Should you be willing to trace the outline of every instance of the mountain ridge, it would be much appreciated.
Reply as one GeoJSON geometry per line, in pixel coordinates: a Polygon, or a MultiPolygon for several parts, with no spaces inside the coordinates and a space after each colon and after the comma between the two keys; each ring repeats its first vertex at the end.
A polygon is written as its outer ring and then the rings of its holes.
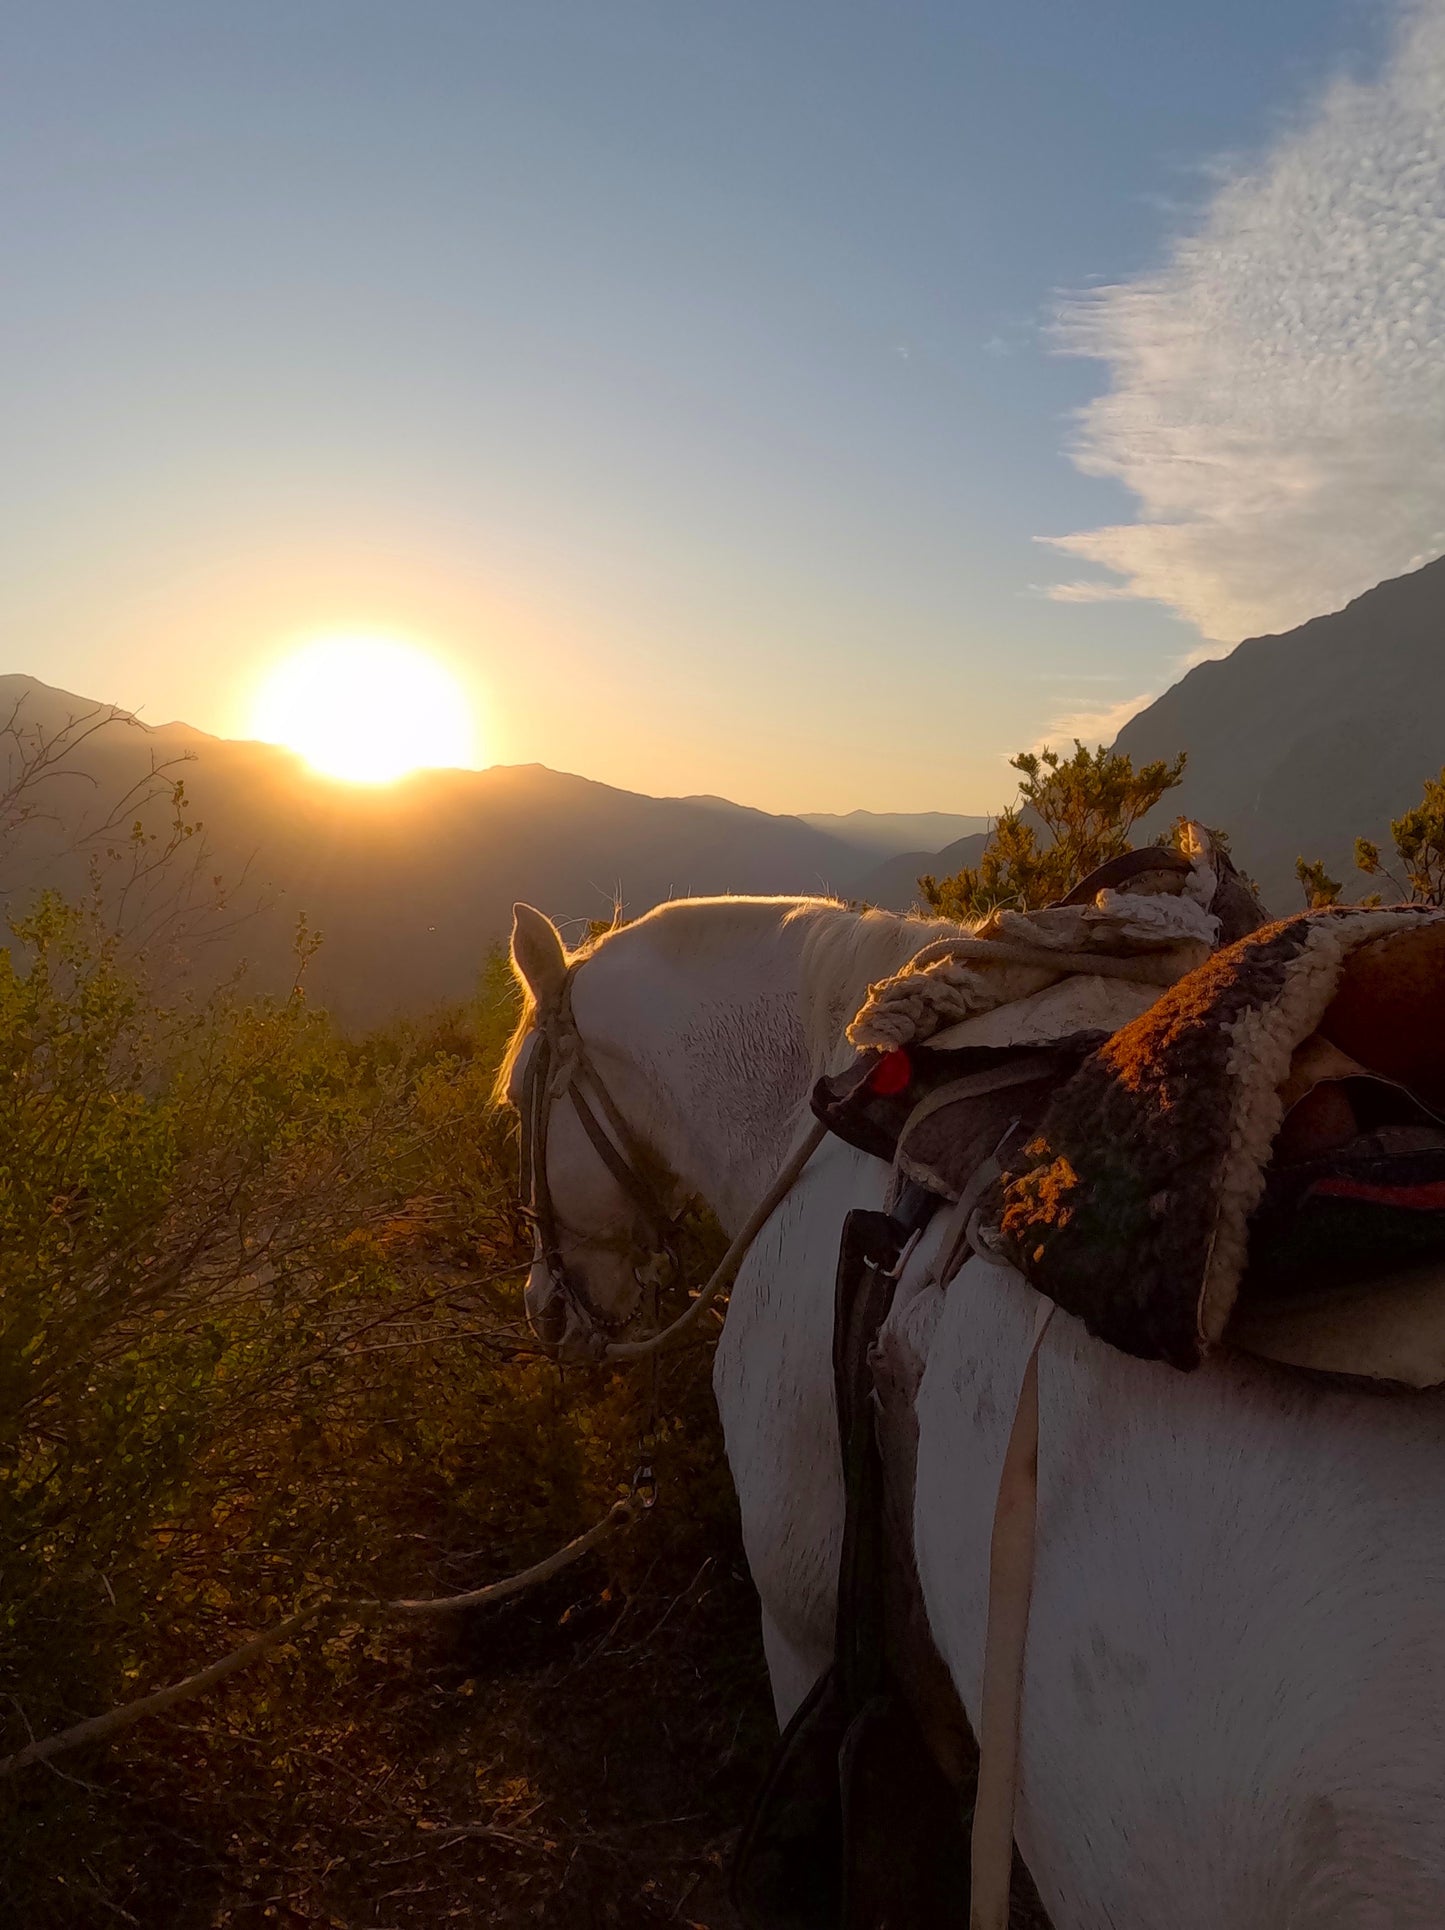
{"type": "MultiPolygon", "coordinates": [[[[104,811],[158,765],[185,783],[188,813],[202,824],[216,871],[230,881],[242,877],[263,904],[220,963],[243,951],[258,987],[279,990],[293,975],[291,939],[299,913],[325,938],[307,978],[319,1000],[358,1022],[469,994],[489,948],[507,933],[513,899],[535,900],[576,936],[620,903],[632,917],[668,897],[723,894],[847,895],[878,855],[795,817],[717,798],[658,798],[536,763],[470,771],[422,770],[385,787],[344,786],[312,772],[295,752],[255,740],[211,737],[180,722],[161,725],[17,673],[0,677],[0,724],[19,702],[21,720],[53,733],[71,716],[99,721],[75,755],[84,784],[54,784],[47,818],[30,827],[0,874],[0,896],[14,909],[41,883],[78,893],[86,884],[85,838],[104,811]]],[[[159,825],[169,810],[157,799],[149,815],[159,825]]]]}
{"type": "Polygon", "coordinates": [[[1120,730],[1113,746],[1138,762],[1189,752],[1185,779],[1148,822],[1155,830],[1181,811],[1223,829],[1276,912],[1300,903],[1294,859],[1320,857],[1352,896],[1368,888],[1352,865],[1355,836],[1388,839],[1388,822],[1418,801],[1424,783],[1445,761],[1445,557],[1366,591],[1339,610],[1309,620],[1291,631],[1246,639],[1226,656],[1196,665],[1120,730]]]}
{"type": "MultiPolygon", "coordinates": [[[[222,875],[243,876],[268,908],[245,923],[240,941],[257,984],[274,989],[291,981],[293,924],[301,911],[326,937],[310,978],[319,999],[356,1021],[468,995],[489,948],[505,935],[514,898],[534,900],[576,934],[620,905],[632,917],[669,897],[728,893],[833,894],[903,911],[917,905],[920,874],[948,875],[978,861],[988,834],[972,828],[937,847],[899,843],[910,828],[987,824],[958,813],[777,814],[710,795],[658,798],[538,763],[416,772],[388,787],[342,786],[311,771],[297,753],[255,740],[217,738],[178,721],[159,725],[16,672],[0,677],[0,726],[18,703],[21,718],[54,732],[71,715],[98,721],[77,754],[87,786],[54,785],[44,813],[0,869],[0,897],[14,908],[40,883],[84,890],[86,825],[158,764],[181,776],[222,875]]],[[[1445,760],[1445,557],[1285,633],[1246,639],[1225,657],[1197,664],[1118,732],[1114,747],[1139,762],[1189,753],[1185,779],[1141,828],[1158,833],[1181,810],[1229,833],[1236,857],[1278,914],[1298,903],[1295,858],[1321,858],[1352,895],[1366,888],[1351,864],[1356,834],[1381,840],[1445,760]]]]}

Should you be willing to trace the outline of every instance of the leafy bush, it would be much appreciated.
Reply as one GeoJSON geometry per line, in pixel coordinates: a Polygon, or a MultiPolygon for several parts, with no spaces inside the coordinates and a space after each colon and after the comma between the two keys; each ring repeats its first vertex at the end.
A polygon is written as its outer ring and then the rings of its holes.
{"type": "Polygon", "coordinates": [[[1399,872],[1392,872],[1382,858],[1378,845],[1363,837],[1356,839],[1355,856],[1356,866],[1367,875],[1386,878],[1402,901],[1438,906],[1445,902],[1445,768],[1437,777],[1426,779],[1421,802],[1390,823],[1390,835],[1399,872]]]}
{"type": "MultiPolygon", "coordinates": [[[[289,998],[164,996],[99,907],[44,897],[13,927],[0,967],[0,1753],[206,1664],[312,1595],[452,1592],[538,1557],[601,1515],[632,1465],[640,1389],[617,1375],[566,1382],[530,1349],[520,1310],[521,1239],[509,1125],[490,1108],[490,1087],[515,1007],[503,959],[491,959],[471,1007],[350,1040],[304,998],[305,930],[289,998]]],[[[263,1903],[279,1862],[316,1899],[341,1883],[333,1770],[345,1760],[383,1787],[418,1744],[416,1698],[435,1694],[436,1676],[415,1662],[437,1639],[370,1630],[342,1630],[235,1679],[216,1699],[134,1729],[103,1756],[78,1757],[87,1782],[41,1768],[0,1787],[0,1896],[7,1920],[71,1926],[113,1916],[148,1922],[236,1922],[263,1903]],[[391,1726],[366,1712],[390,1696],[391,1726]]],[[[689,1536],[736,1548],[736,1533],[699,1357],[669,1371],[668,1402],[690,1414],[664,1445],[663,1470],[689,1483],[689,1536]]],[[[644,1574],[637,1548],[618,1542],[605,1557],[611,1586],[625,1595],[644,1574]]],[[[404,1833],[420,1826],[413,1806],[390,1804],[404,1833]]]]}
{"type": "MultiPolygon", "coordinates": [[[[1445,768],[1437,777],[1425,780],[1421,802],[1391,822],[1390,833],[1395,869],[1383,854],[1378,843],[1362,836],[1355,839],[1354,860],[1357,869],[1367,877],[1383,879],[1390,890],[1391,902],[1415,903],[1438,907],[1445,903],[1445,768]]],[[[1300,856],[1294,866],[1309,908],[1339,904],[1343,894],[1343,884],[1329,876],[1322,861],[1308,861],[1300,856]]],[[[1383,893],[1377,890],[1359,901],[1367,906],[1383,903],[1383,893]]]]}
{"type": "Polygon", "coordinates": [[[1321,909],[1340,903],[1343,888],[1342,883],[1330,875],[1323,860],[1309,861],[1300,856],[1295,862],[1295,874],[1302,888],[1307,909],[1321,909]]]}
{"type": "Polygon", "coordinates": [[[1049,905],[1100,864],[1130,849],[1129,832],[1182,779],[1186,758],[1182,753],[1171,763],[1159,759],[1136,770],[1130,757],[1098,747],[1093,752],[1077,740],[1069,758],[1051,749],[1017,754],[1009,763],[1020,775],[1017,803],[999,815],[979,864],[942,880],[926,874],[918,883],[929,908],[942,916],[966,922],[978,920],[999,907],[1026,911],[1049,905]]]}

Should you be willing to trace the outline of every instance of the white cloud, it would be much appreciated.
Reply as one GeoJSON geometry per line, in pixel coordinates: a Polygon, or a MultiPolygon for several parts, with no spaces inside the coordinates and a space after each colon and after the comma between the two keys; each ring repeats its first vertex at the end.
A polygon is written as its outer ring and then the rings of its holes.
{"type": "MultiPolygon", "coordinates": [[[[1080,580],[1039,587],[1044,595],[1054,602],[1088,604],[1130,599],[1136,594],[1128,585],[1109,581],[1080,580]]],[[[1042,539],[1054,543],[1070,542],[1075,539],[1042,539]]]]}
{"type": "Polygon", "coordinates": [[[1074,460],[1085,473],[1121,480],[1139,499],[1138,521],[1049,539],[1060,550],[1115,573],[1121,583],[1065,583],[1050,592],[1064,602],[1124,595],[1161,600],[1217,641],[1289,627],[1445,551],[1445,0],[1429,0],[1406,14],[1390,59],[1376,81],[1339,80],[1257,166],[1226,172],[1194,231],[1179,238],[1160,271],[1078,297],[1066,306],[1058,331],[1064,348],[1110,364],[1112,388],[1083,411],[1074,460]]]}

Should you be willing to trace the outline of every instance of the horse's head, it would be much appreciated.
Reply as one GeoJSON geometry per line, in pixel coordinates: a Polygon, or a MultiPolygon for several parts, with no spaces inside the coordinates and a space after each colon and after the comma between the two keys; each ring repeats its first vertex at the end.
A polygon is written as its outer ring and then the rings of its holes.
{"type": "Polygon", "coordinates": [[[653,1149],[647,1128],[648,1086],[623,1044],[625,1021],[617,972],[590,961],[584,985],[580,974],[588,953],[569,956],[554,925],[532,906],[516,905],[510,957],[527,1004],[504,1069],[506,1097],[521,1119],[521,1183],[536,1242],[525,1295],[528,1317],[539,1337],[552,1345],[574,1340],[583,1346],[626,1327],[646,1308],[650,1288],[670,1272],[676,1217],[683,1203],[682,1189],[653,1149]],[[573,1009],[580,983],[583,1023],[573,1009]]]}

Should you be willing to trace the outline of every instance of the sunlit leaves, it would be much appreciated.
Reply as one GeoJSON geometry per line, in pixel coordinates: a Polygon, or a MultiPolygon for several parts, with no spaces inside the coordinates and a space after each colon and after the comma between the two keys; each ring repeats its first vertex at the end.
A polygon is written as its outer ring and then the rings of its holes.
{"type": "Polygon", "coordinates": [[[1130,849],[1131,828],[1181,781],[1186,760],[1183,752],[1172,762],[1158,759],[1135,770],[1131,757],[1099,747],[1092,751],[1077,740],[1072,757],[1048,749],[1017,754],[1009,763],[1020,775],[1017,803],[999,815],[979,865],[941,880],[925,875],[918,882],[930,909],[946,917],[971,922],[1000,907],[1029,911],[1051,904],[1097,866],[1130,849]]]}

